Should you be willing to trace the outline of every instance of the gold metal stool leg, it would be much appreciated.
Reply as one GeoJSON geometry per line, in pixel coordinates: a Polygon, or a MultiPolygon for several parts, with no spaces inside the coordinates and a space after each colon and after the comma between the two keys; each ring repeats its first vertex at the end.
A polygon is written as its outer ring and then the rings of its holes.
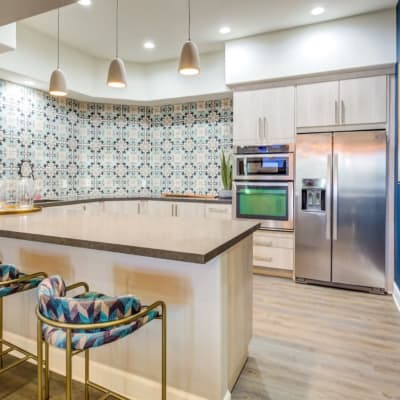
{"type": "Polygon", "coordinates": [[[167,321],[166,306],[164,302],[162,304],[162,400],[166,400],[167,396],[167,386],[166,382],[167,376],[167,354],[166,350],[167,344],[167,321]]]}
{"type": "Polygon", "coordinates": [[[38,319],[37,324],[37,400],[42,400],[43,398],[43,354],[42,331],[42,323],[38,319]]]}
{"type": "Polygon", "coordinates": [[[3,354],[2,356],[3,350],[3,299],[4,298],[0,297],[0,369],[4,368],[3,367],[3,354]]]}
{"type": "Polygon", "coordinates": [[[85,400],[89,400],[89,388],[88,384],[89,380],[89,349],[85,350],[85,400]]]}
{"type": "Polygon", "coordinates": [[[72,338],[71,329],[67,329],[66,332],[66,400],[72,400],[72,338]]]}
{"type": "Polygon", "coordinates": [[[45,400],[48,400],[49,398],[49,345],[46,341],[45,344],[45,361],[44,359],[45,367],[45,400]]]}

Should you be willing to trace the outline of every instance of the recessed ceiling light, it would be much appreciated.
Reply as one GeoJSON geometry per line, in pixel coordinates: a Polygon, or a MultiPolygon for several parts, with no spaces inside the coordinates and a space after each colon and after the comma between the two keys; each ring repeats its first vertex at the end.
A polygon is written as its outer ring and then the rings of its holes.
{"type": "Polygon", "coordinates": [[[31,86],[35,85],[35,82],[32,80],[24,80],[23,83],[24,85],[31,86]]]}
{"type": "Polygon", "coordinates": [[[143,47],[146,49],[153,49],[155,48],[155,44],[154,42],[149,40],[150,41],[146,41],[143,43],[143,47]]]}
{"type": "Polygon", "coordinates": [[[324,8],[319,6],[320,7],[316,7],[311,10],[311,14],[315,16],[323,14],[325,11],[325,9],[324,8]]]}
{"type": "Polygon", "coordinates": [[[90,0],[79,0],[78,3],[83,6],[90,6],[92,3],[92,1],[90,0]]]}
{"type": "Polygon", "coordinates": [[[219,31],[220,34],[227,34],[231,32],[231,31],[230,27],[226,26],[224,26],[220,28],[219,31]]]}

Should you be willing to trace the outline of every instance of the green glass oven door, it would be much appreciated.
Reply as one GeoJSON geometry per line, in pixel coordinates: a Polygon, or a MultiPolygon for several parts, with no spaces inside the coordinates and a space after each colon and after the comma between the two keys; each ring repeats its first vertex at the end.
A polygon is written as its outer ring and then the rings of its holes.
{"type": "Polygon", "coordinates": [[[237,193],[238,209],[238,216],[243,217],[258,218],[263,218],[267,217],[271,219],[286,220],[288,216],[288,190],[285,188],[279,187],[268,187],[264,188],[260,187],[243,187],[238,189],[237,193]]]}

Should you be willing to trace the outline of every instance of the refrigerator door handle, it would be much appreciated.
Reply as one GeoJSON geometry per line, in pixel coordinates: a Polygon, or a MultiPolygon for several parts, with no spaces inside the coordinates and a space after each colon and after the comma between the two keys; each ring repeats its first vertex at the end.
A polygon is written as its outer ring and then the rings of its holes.
{"type": "Polygon", "coordinates": [[[332,174],[332,155],[330,154],[328,155],[327,168],[327,179],[326,192],[327,196],[326,207],[326,238],[327,240],[331,240],[331,203],[330,199],[331,199],[332,184],[331,180],[332,174]]]}
{"type": "Polygon", "coordinates": [[[337,229],[338,207],[338,154],[334,154],[333,167],[333,219],[332,217],[333,223],[333,240],[337,240],[337,229]]]}

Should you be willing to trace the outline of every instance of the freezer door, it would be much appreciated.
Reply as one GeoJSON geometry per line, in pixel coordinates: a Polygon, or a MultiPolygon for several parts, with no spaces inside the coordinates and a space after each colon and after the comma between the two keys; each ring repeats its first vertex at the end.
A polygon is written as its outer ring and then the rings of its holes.
{"type": "Polygon", "coordinates": [[[301,278],[327,281],[331,281],[331,199],[332,165],[332,134],[328,133],[321,134],[298,134],[296,140],[295,215],[295,272],[296,278],[301,278]],[[318,207],[318,192],[324,195],[324,207],[318,207]],[[316,190],[310,189],[311,183],[317,186],[316,190]],[[308,201],[307,196],[308,191],[313,201],[308,201]]]}
{"type": "Polygon", "coordinates": [[[386,133],[382,131],[369,131],[365,132],[343,132],[334,134],[333,147],[333,184],[335,188],[333,192],[332,233],[333,238],[332,247],[332,281],[339,283],[379,288],[385,288],[385,227],[386,193],[386,133]]]}

